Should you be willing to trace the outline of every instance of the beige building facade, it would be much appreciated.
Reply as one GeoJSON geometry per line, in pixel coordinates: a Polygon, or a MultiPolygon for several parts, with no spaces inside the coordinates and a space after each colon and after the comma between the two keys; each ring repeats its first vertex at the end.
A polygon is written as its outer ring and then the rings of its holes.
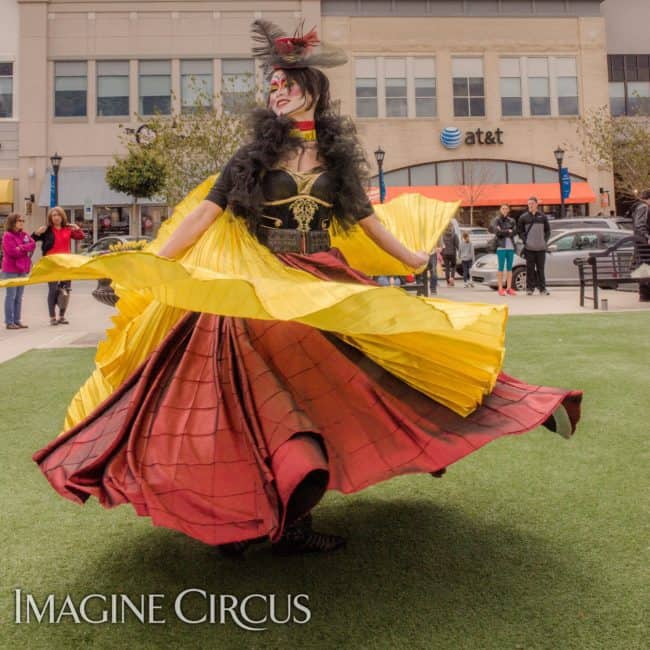
{"type": "Polygon", "coordinates": [[[16,59],[20,62],[15,102],[20,136],[14,175],[15,208],[23,210],[23,197],[37,197],[29,227],[42,223],[50,195],[50,157],[56,152],[63,157],[59,177],[59,201],[87,231],[89,242],[107,234],[153,233],[167,210],[154,202],[145,203],[138,218],[130,214],[129,198],[110,191],[103,181],[106,166],[120,149],[120,134],[143,124],[132,115],[179,110],[193,99],[186,81],[191,74],[202,79],[214,93],[244,92],[251,78],[261,87],[263,77],[250,56],[250,22],[261,16],[292,30],[303,19],[307,28],[316,25],[323,39],[346,49],[348,64],[330,71],[334,96],[341,101],[341,112],[354,116],[371,165],[378,146],[385,151],[384,170],[389,197],[411,187],[441,198],[460,198],[479,218],[503,201],[518,205],[535,190],[552,211],[559,202],[558,173],[554,150],[562,148],[573,186],[568,202],[574,212],[599,212],[599,189],[613,190],[610,172],[587,166],[580,160],[575,121],[586,109],[608,103],[606,27],[598,0],[440,0],[371,2],[364,0],[211,1],[105,0],[16,0],[19,20],[16,59]]]}

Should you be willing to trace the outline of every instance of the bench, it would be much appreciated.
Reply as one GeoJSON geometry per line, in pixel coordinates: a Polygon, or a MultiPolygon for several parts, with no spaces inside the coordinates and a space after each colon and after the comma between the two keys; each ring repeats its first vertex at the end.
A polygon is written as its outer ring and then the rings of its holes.
{"type": "Polygon", "coordinates": [[[604,288],[616,288],[622,284],[631,284],[638,283],[643,279],[630,276],[632,272],[640,263],[650,264],[650,246],[644,247],[635,253],[634,236],[630,236],[622,239],[604,251],[594,252],[585,257],[575,259],[574,263],[578,268],[580,287],[580,306],[584,308],[585,300],[593,300],[593,309],[599,309],[598,290],[604,288]],[[586,295],[586,290],[589,286],[593,288],[592,295],[586,295]],[[641,259],[637,261],[637,255],[641,259]]]}

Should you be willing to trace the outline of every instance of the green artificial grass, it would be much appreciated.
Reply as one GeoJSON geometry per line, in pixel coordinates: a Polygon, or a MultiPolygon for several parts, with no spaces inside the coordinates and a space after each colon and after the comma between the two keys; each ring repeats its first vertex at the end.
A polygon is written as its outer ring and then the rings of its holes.
{"type": "MultiPolygon", "coordinates": [[[[647,463],[650,315],[638,313],[513,318],[509,325],[506,371],[528,381],[585,389],[584,417],[577,435],[568,442],[543,429],[497,441],[451,467],[443,480],[424,475],[400,477],[347,498],[331,492],[314,514],[320,528],[350,536],[347,550],[330,555],[289,558],[273,558],[265,545],[253,548],[243,560],[222,559],[213,549],[173,531],[155,527],[125,506],[106,512],[93,499],[82,508],[56,495],[29,457],[57,434],[67,402],[91,370],[92,350],[33,351],[0,366],[4,406],[0,435],[2,452],[2,589],[0,595],[0,648],[275,648],[626,649],[646,647],[648,594],[647,463]],[[71,594],[76,604],[89,593],[165,594],[165,625],[142,625],[134,620],[116,625],[14,623],[13,589],[21,588],[42,601],[47,594],[71,594]],[[173,598],[188,586],[216,594],[309,594],[312,617],[308,624],[271,625],[266,632],[245,632],[235,625],[183,624],[173,614],[173,598]]],[[[187,614],[198,617],[204,610],[198,599],[187,599],[187,614]]]]}

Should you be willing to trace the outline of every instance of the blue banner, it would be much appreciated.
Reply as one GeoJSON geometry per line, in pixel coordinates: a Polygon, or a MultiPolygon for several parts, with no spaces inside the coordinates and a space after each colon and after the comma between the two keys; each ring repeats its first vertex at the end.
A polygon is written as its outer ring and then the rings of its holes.
{"type": "Polygon", "coordinates": [[[56,196],[56,179],[54,174],[50,174],[50,194],[49,207],[52,208],[56,206],[57,197],[56,196]]]}
{"type": "Polygon", "coordinates": [[[571,191],[571,181],[568,168],[562,167],[560,172],[561,182],[561,186],[562,198],[566,200],[570,197],[571,191]]]}
{"type": "Polygon", "coordinates": [[[386,196],[386,186],[385,184],[383,171],[382,170],[379,174],[379,185],[380,199],[380,203],[384,203],[386,196]]]}

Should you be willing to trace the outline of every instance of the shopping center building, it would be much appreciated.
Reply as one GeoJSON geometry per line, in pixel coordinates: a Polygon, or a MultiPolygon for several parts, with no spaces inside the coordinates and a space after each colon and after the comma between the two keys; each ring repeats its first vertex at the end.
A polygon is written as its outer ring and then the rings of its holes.
{"type": "Polygon", "coordinates": [[[520,207],[534,193],[550,212],[558,212],[560,189],[555,151],[560,148],[572,182],[567,207],[573,214],[601,212],[601,194],[614,190],[611,172],[584,164],[579,154],[577,118],[587,110],[609,103],[606,29],[600,0],[350,0],[220,1],[12,0],[17,3],[14,51],[0,52],[0,184],[7,209],[25,210],[32,194],[35,198],[29,226],[41,224],[50,200],[50,158],[56,151],[62,158],[59,176],[59,201],[87,231],[89,242],[110,233],[153,234],[169,209],[155,200],[143,202],[137,218],[130,214],[131,199],[107,188],[104,171],[120,148],[125,128],[137,130],[152,113],[178,111],[194,100],[188,80],[195,76],[227,103],[231,94],[248,92],[252,84],[262,88],[263,76],[250,56],[250,23],[256,18],[269,19],[292,31],[298,23],[317,26],[323,39],[347,50],[348,64],[330,71],[333,96],[340,99],[342,112],[354,116],[370,162],[376,171],[375,150],[382,147],[388,199],[408,190],[443,199],[464,201],[463,219],[485,220],[503,202],[520,207]]]}

